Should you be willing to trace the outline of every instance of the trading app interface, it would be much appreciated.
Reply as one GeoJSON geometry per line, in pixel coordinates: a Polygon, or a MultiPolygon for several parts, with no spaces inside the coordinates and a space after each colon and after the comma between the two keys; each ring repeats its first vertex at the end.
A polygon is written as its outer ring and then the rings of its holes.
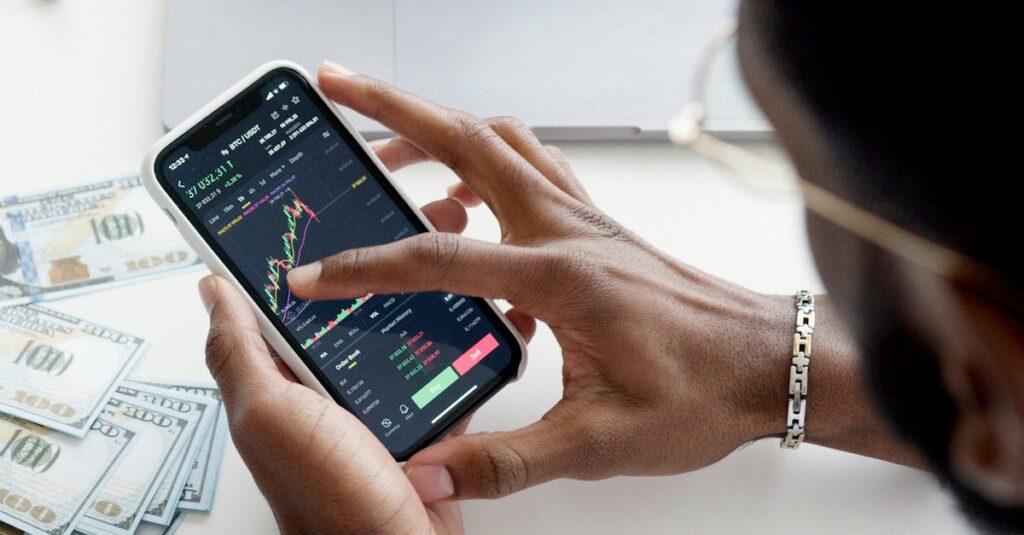
{"type": "Polygon", "coordinates": [[[396,203],[377,171],[348,146],[347,135],[336,128],[299,77],[282,73],[257,86],[260,102],[252,113],[198,149],[184,144],[172,150],[158,163],[164,181],[206,231],[208,237],[223,249],[238,274],[305,354],[307,362],[320,371],[326,387],[335,391],[392,452],[404,452],[420,442],[445,417],[486,395],[509,371],[515,357],[506,327],[500,326],[483,301],[454,294],[433,292],[380,295],[371,293],[345,301],[305,301],[290,293],[286,277],[288,270],[346,249],[392,242],[422,231],[422,225],[396,203]]]}

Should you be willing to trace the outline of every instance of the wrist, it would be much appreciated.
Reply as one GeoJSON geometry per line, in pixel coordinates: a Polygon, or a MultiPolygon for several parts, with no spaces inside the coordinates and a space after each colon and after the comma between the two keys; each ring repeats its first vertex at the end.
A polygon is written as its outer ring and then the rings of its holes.
{"type": "MultiPolygon", "coordinates": [[[[894,439],[873,411],[861,374],[856,345],[826,295],[815,297],[815,324],[810,384],[806,400],[805,441],[823,446],[880,458],[912,466],[922,465],[915,453],[894,439]]],[[[781,439],[787,433],[786,420],[789,398],[789,384],[796,316],[793,295],[759,295],[744,302],[743,312],[733,315],[738,320],[729,331],[740,342],[731,346],[735,363],[722,379],[729,382],[725,400],[730,410],[730,426],[739,434],[733,439],[737,445],[765,438],[781,439]]]]}
{"type": "Polygon", "coordinates": [[[742,359],[743,367],[737,371],[733,402],[740,425],[744,433],[741,439],[745,442],[771,437],[779,438],[785,435],[785,420],[789,394],[789,366],[792,356],[795,311],[792,296],[762,295],[748,320],[742,359]]]}

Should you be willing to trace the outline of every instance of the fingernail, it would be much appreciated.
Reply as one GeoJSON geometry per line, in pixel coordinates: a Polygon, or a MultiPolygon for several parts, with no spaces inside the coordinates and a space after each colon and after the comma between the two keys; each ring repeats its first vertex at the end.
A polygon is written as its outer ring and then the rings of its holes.
{"type": "Polygon", "coordinates": [[[357,73],[342,65],[329,60],[325,60],[320,67],[321,70],[332,74],[343,76],[351,76],[357,73]]]}
{"type": "Polygon", "coordinates": [[[322,267],[320,262],[315,262],[292,269],[288,274],[287,277],[288,284],[292,286],[307,287],[312,286],[320,276],[322,267]]]}
{"type": "Polygon", "coordinates": [[[444,466],[436,465],[421,465],[410,468],[407,473],[408,478],[417,492],[422,502],[429,503],[450,497],[454,494],[454,486],[452,478],[449,472],[444,466]]]}
{"type": "Polygon", "coordinates": [[[206,276],[199,281],[198,288],[201,300],[208,314],[209,314],[216,299],[216,278],[213,276],[206,276]]]}

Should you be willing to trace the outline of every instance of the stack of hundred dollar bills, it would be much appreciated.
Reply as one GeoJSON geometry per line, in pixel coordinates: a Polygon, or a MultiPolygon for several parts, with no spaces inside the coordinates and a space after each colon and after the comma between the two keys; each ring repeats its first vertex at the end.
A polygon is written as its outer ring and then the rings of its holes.
{"type": "Polygon", "coordinates": [[[37,303],[103,288],[196,265],[196,255],[181,240],[141,189],[138,177],[127,177],[27,196],[0,198],[0,534],[17,533],[60,535],[71,532],[93,534],[171,533],[186,513],[211,511],[227,432],[226,419],[218,389],[210,382],[128,377],[148,345],[143,337],[37,303]]]}

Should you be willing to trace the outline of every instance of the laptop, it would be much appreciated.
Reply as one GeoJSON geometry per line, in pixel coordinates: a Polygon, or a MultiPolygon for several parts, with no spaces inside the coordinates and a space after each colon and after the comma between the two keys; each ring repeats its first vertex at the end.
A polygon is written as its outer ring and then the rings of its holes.
{"type": "MultiPolygon", "coordinates": [[[[272,59],[292,59],[313,72],[327,58],[444,104],[481,116],[512,115],[522,118],[541,137],[548,140],[665,138],[668,119],[689,99],[693,75],[707,43],[721,19],[736,15],[736,0],[699,0],[626,2],[607,0],[514,1],[432,0],[175,0],[168,2],[163,86],[163,121],[169,129],[256,66],[272,59]]],[[[712,69],[708,94],[708,128],[722,134],[755,137],[771,129],[744,89],[733,54],[724,54],[712,69]]],[[[388,135],[385,127],[350,111],[355,126],[370,138],[388,135]]]]}

